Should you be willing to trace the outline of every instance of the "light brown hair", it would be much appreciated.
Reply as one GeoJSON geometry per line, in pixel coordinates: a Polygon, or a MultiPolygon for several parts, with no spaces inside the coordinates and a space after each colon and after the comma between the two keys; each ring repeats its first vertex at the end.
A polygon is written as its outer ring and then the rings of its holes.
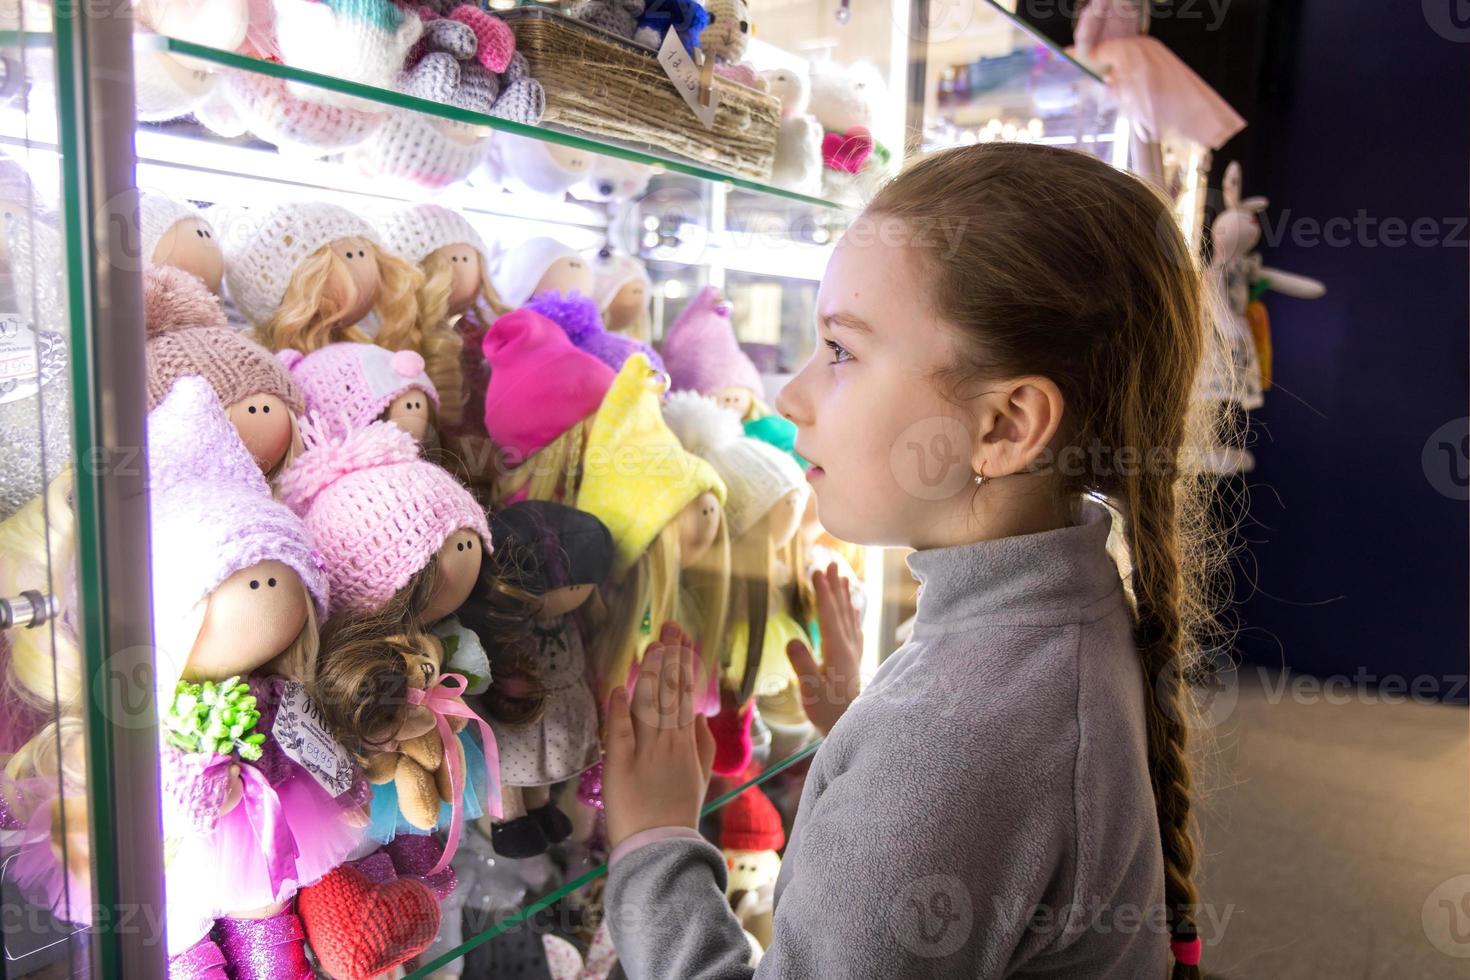
{"type": "MultiPolygon", "coordinates": [[[[1084,153],[1039,145],[992,143],[955,148],[922,158],[880,190],[865,212],[870,219],[897,218],[939,318],[957,328],[959,361],[935,380],[957,402],[976,384],[1033,374],[1051,379],[1063,393],[1065,407],[1061,435],[1067,447],[1081,447],[1069,466],[1050,467],[1056,492],[1069,501],[1088,495],[1103,497],[1121,520],[1127,560],[1120,563],[1132,602],[1135,638],[1145,680],[1148,759],[1161,833],[1168,919],[1174,939],[1195,937],[1196,864],[1189,748],[1191,703],[1185,686],[1215,635],[1213,608],[1221,584],[1224,530],[1209,518],[1214,479],[1197,471],[1197,449],[1229,437],[1221,412],[1191,398],[1208,334],[1198,265],[1164,201],[1149,185],[1084,153]]],[[[1173,980],[1199,980],[1199,967],[1174,963],[1173,980]]]]}

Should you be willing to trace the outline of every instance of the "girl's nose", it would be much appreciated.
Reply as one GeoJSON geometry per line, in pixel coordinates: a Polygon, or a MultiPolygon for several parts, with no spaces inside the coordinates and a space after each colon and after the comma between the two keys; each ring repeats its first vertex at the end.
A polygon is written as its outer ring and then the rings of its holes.
{"type": "Polygon", "coordinates": [[[800,384],[805,371],[799,373],[794,377],[778,392],[775,402],[776,409],[780,415],[799,426],[806,424],[808,417],[800,391],[800,384]]]}

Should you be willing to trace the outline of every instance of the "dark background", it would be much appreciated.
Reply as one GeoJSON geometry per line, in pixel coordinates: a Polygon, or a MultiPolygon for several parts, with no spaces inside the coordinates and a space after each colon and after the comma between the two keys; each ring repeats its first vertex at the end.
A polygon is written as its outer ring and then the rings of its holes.
{"type": "MultiPolygon", "coordinates": [[[[1216,154],[1212,186],[1232,159],[1244,167],[1244,194],[1270,198],[1264,229],[1289,216],[1287,235],[1261,247],[1267,265],[1315,277],[1328,284],[1326,297],[1310,302],[1268,293],[1277,386],[1251,418],[1257,469],[1245,479],[1250,504],[1236,580],[1239,655],[1243,661],[1309,673],[1432,678],[1436,696],[1464,703],[1470,620],[1465,426],[1470,390],[1470,303],[1467,299],[1467,189],[1470,185],[1470,7],[1456,0],[1387,3],[1364,0],[1231,0],[1217,29],[1207,3],[1156,5],[1151,31],[1221,93],[1248,120],[1248,127],[1216,154]],[[1379,225],[1386,218],[1433,220],[1435,246],[1386,245],[1379,225]],[[1339,217],[1357,222],[1360,210],[1366,217],[1347,245],[1311,244],[1290,231],[1339,217]]],[[[1018,0],[1018,13],[1056,41],[1070,43],[1071,0],[1018,0]]]]}

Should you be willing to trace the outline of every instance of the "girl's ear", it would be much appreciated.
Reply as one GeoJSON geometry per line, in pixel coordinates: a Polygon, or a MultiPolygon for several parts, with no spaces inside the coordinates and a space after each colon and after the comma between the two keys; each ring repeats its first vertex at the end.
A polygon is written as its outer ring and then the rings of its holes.
{"type": "Polygon", "coordinates": [[[987,478],[1003,476],[1026,471],[1049,446],[1060,428],[1065,402],[1059,387],[1047,377],[1027,376],[1004,382],[976,398],[976,440],[972,451],[971,464],[973,470],[987,478]]]}

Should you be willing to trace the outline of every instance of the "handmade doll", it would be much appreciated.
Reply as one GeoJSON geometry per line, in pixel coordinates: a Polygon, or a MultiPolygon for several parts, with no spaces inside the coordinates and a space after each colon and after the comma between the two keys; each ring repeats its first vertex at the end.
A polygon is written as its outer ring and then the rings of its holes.
{"type": "Polygon", "coordinates": [[[726,896],[742,928],[750,934],[763,950],[771,944],[775,886],[781,866],[780,850],[785,847],[785,835],[780,814],[768,797],[755,785],[740,794],[720,812],[721,820],[720,846],[728,868],[726,896]]]}
{"type": "Polygon", "coordinates": [[[416,266],[424,277],[417,296],[418,332],[434,344],[453,331],[459,338],[460,359],[456,371],[441,370],[433,379],[439,391],[441,429],[456,434],[465,433],[483,435],[482,420],[485,389],[489,373],[482,354],[483,337],[491,321],[509,309],[501,301],[490,280],[491,254],[478,232],[459,213],[436,204],[421,204],[389,212],[375,223],[388,249],[416,266]]]}
{"type": "Polygon", "coordinates": [[[440,638],[428,634],[464,602],[477,578],[491,539],[485,514],[467,490],[442,469],[421,458],[411,435],[383,420],[335,437],[313,420],[302,425],[305,449],[281,479],[281,498],[300,514],[315,540],[332,585],[331,619],[324,630],[318,677],[319,700],[328,725],[349,748],[365,757],[374,779],[371,834],[384,843],[398,833],[426,833],[431,827],[447,830],[448,843],[434,874],[448,866],[465,819],[499,811],[494,737],[483,723],[465,727],[456,739],[449,718],[476,720],[460,699],[470,685],[455,656],[445,655],[441,672],[440,638]],[[396,767],[374,758],[382,752],[401,757],[401,747],[430,732],[436,732],[449,782],[444,805],[427,828],[420,797],[400,801],[396,767]]]}
{"type": "Polygon", "coordinates": [[[709,22],[707,10],[696,0],[646,0],[644,12],[640,15],[633,39],[638,43],[656,49],[660,47],[666,34],[671,30],[676,32],[686,51],[692,53],[700,46],[702,34],[709,22]]]}
{"type": "Polygon", "coordinates": [[[592,267],[577,251],[553,238],[542,236],[529,239],[512,248],[506,249],[499,257],[490,274],[497,293],[510,308],[518,309],[539,293],[555,291],[564,294],[579,293],[585,296],[591,294],[594,283],[592,267]]]}
{"type": "Polygon", "coordinates": [[[1130,169],[1158,183],[1163,177],[1161,145],[1167,135],[1181,137],[1215,150],[1246,125],[1244,119],[1189,67],[1147,31],[1149,5],[1138,0],[1086,0],[1077,11],[1074,27],[1075,52],[1080,59],[1099,66],[1117,99],[1119,115],[1127,118],[1131,126],[1130,169]]]}
{"type": "Polygon", "coordinates": [[[652,342],[652,321],[650,307],[652,284],[645,265],[639,258],[604,247],[591,260],[594,272],[593,297],[600,311],[607,330],[623,334],[647,344],[652,342]]]}
{"type": "Polygon", "coordinates": [[[264,348],[229,328],[218,297],[209,291],[201,279],[179,269],[163,265],[147,268],[143,275],[144,316],[147,339],[146,353],[148,402],[150,410],[162,401],[180,377],[196,374],[208,382],[248,451],[268,478],[275,479],[300,445],[296,418],[304,409],[303,394],[281,363],[264,348]]]}
{"type": "Polygon", "coordinates": [[[577,508],[597,516],[610,530],[616,552],[605,594],[607,610],[598,626],[593,660],[601,703],[614,687],[630,679],[643,651],[666,621],[686,622],[701,650],[704,678],[700,678],[696,708],[706,714],[714,712],[717,666],[724,631],[730,579],[729,532],[723,511],[727,487],[709,463],[685,451],[660,414],[659,404],[665,383],[642,354],[633,354],[623,365],[592,423],[588,436],[584,473],[576,499],[577,508]]]}
{"type": "Polygon", "coordinates": [[[809,112],[810,94],[810,80],[805,73],[788,68],[782,68],[762,72],[760,76],[766,83],[768,92],[781,102],[781,121],[771,181],[776,185],[802,194],[819,195],[822,190],[822,147],[824,134],[820,122],[809,112]]]}
{"type": "Polygon", "coordinates": [[[595,156],[582,149],[564,146],[507,132],[494,132],[490,139],[481,168],[471,178],[471,183],[481,183],[480,178],[513,193],[541,195],[561,201],[569,189],[585,177],[592,165],[595,156]]]}
{"type": "Polygon", "coordinates": [[[550,786],[577,776],[598,760],[598,712],[591,690],[581,627],[573,615],[605,580],[613,557],[610,533],[596,517],[559,504],[527,500],[502,509],[491,524],[497,547],[491,565],[482,567],[482,578],[458,617],[484,640],[495,634],[506,616],[529,617],[529,629],[498,644],[491,670],[494,680],[479,702],[494,729],[500,753],[504,821],[493,825],[492,840],[497,852],[508,857],[529,857],[570,836],[572,823],[550,798],[550,786]]]}
{"type": "Polygon", "coordinates": [[[730,307],[715,287],[705,287],[686,305],[667,332],[662,348],[674,391],[692,390],[708,396],[731,411],[742,421],[770,414],[762,402],[763,385],[755,365],[739,346],[730,317],[730,307]]]}
{"type": "Polygon", "coordinates": [[[785,654],[786,642],[807,635],[791,614],[790,592],[794,587],[791,570],[778,559],[795,534],[810,491],[801,470],[789,456],[764,443],[745,436],[737,418],[713,400],[690,390],[671,394],[664,407],[665,420],[687,450],[709,462],[727,486],[726,510],[732,549],[732,592],[728,650],[722,658],[725,668],[722,715],[733,710],[738,722],[732,726],[726,717],[716,728],[718,773],[740,772],[749,761],[748,735],[741,720],[753,694],[773,706],[783,722],[789,718],[785,699],[794,697],[797,713],[802,710],[796,680],[785,654]]]}
{"type": "Polygon", "coordinates": [[[765,90],[766,84],[752,66],[742,61],[748,48],[753,32],[748,0],[705,0],[709,21],[699,40],[703,52],[716,58],[715,73],[725,78],[758,90],[765,90]]]}
{"type": "Polygon", "coordinates": [[[628,357],[635,353],[641,353],[657,372],[663,373],[665,369],[662,359],[652,347],[627,335],[611,332],[605,328],[595,300],[591,295],[575,292],[565,295],[556,291],[540,292],[524,306],[557,323],[576,347],[606,363],[613,371],[619,370],[628,357]]]}
{"type": "Polygon", "coordinates": [[[873,190],[887,171],[891,160],[890,151],[873,135],[872,128],[888,97],[882,74],[869,62],[846,65],[830,61],[819,61],[811,65],[808,110],[822,126],[823,196],[838,203],[857,203],[873,190]]]}
{"type": "Polygon", "coordinates": [[[144,265],[167,265],[189,273],[199,278],[212,293],[219,294],[224,270],[223,251],[212,227],[200,211],[156,191],[139,190],[139,212],[141,247],[140,257],[144,265]]]}
{"type": "Polygon", "coordinates": [[[491,371],[484,404],[484,427],[499,451],[498,465],[502,470],[495,494],[500,501],[532,499],[568,502],[576,499],[588,429],[615,376],[607,364],[575,348],[560,327],[530,309],[520,309],[498,318],[487,333],[481,350],[491,371]],[[525,410],[527,405],[538,406],[534,412],[525,410]]]}
{"type": "Polygon", "coordinates": [[[327,609],[328,582],[302,521],[270,496],[269,488],[204,379],[182,377],[149,417],[152,574],[161,756],[170,951],[190,963],[221,957],[231,974],[310,978],[300,924],[290,905],[297,888],[320,879],[344,859],[360,839],[365,786],[349,755],[326,732],[308,692],[316,684],[317,622],[327,609]]]}
{"type": "Polygon", "coordinates": [[[460,347],[457,334],[446,324],[427,328],[419,322],[416,297],[424,276],[411,264],[382,247],[369,223],[343,208],[323,203],[284,205],[270,210],[230,212],[225,233],[227,253],[226,283],[234,303],[253,326],[258,340],[271,351],[296,350],[306,355],[332,342],[372,342],[391,351],[415,350],[423,357],[430,379],[453,378],[458,375],[460,347]]]}
{"type": "Polygon", "coordinates": [[[306,355],[294,350],[283,350],[276,356],[303,393],[307,412],[318,416],[318,422],[332,435],[339,436],[379,419],[391,421],[421,444],[425,442],[434,426],[440,402],[437,389],[424,371],[424,359],[414,350],[391,352],[372,343],[333,343],[306,355]]]}

